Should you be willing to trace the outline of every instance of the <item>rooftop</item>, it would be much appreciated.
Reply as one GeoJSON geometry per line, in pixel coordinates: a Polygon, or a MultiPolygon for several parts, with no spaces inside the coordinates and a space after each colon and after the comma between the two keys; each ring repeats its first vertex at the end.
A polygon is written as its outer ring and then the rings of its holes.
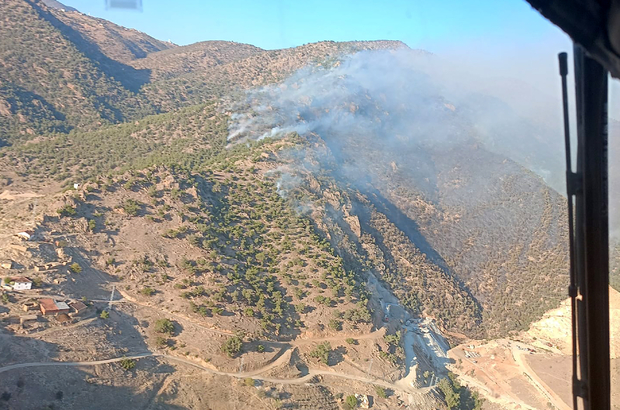
{"type": "Polygon", "coordinates": [[[79,301],[74,301],[76,302],[69,303],[69,306],[74,309],[74,310],[79,311],[86,309],[87,307],[83,302],[79,301]]]}
{"type": "Polygon", "coordinates": [[[46,310],[55,310],[57,309],[56,304],[53,299],[49,298],[39,299],[39,303],[42,308],[46,310]]]}
{"type": "Polygon", "coordinates": [[[46,298],[44,299],[40,299],[39,303],[42,308],[48,311],[64,310],[68,310],[69,306],[64,302],[59,302],[54,300],[50,298],[46,298]]]}
{"type": "Polygon", "coordinates": [[[60,313],[56,318],[56,319],[58,322],[63,323],[70,322],[71,320],[71,318],[65,313],[60,313]]]}

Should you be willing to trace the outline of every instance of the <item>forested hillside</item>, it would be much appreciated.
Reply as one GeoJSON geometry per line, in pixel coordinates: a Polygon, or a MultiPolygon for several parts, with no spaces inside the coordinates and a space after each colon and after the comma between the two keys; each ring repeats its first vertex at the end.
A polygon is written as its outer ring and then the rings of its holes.
{"type": "MultiPolygon", "coordinates": [[[[525,328],[564,297],[567,267],[564,207],[560,195],[545,185],[541,178],[499,152],[488,148],[473,119],[486,106],[478,100],[457,107],[444,90],[430,86],[411,66],[401,67],[392,60],[402,55],[409,64],[429,55],[393,41],[357,42],[323,42],[282,50],[265,50],[245,44],[213,40],[180,47],[75,11],[50,8],[38,0],[9,0],[0,4],[0,125],[2,134],[0,190],[62,188],[85,182],[98,192],[74,204],[78,217],[90,218],[98,228],[109,219],[93,215],[112,211],[114,202],[136,201],[139,216],[154,226],[165,225],[168,233],[151,238],[156,247],[173,240],[187,239],[198,256],[185,268],[215,275],[218,265],[228,294],[265,291],[246,272],[272,274],[283,298],[313,290],[314,307],[334,305],[324,301],[331,287],[336,306],[364,302],[360,285],[371,272],[381,279],[415,315],[435,318],[446,330],[475,337],[502,335],[525,328]],[[175,177],[175,191],[157,188],[168,172],[175,177]],[[300,263],[282,255],[300,249],[300,263]],[[399,73],[381,76],[392,65],[398,66],[399,73]],[[263,90],[266,97],[249,90],[276,84],[263,90]],[[191,200],[179,191],[195,190],[191,200]],[[302,230],[312,241],[302,242],[302,230]]],[[[297,314],[283,308],[276,316],[290,333],[297,314]]],[[[87,234],[74,246],[93,248],[87,234]]],[[[225,298],[236,313],[247,307],[225,298]]],[[[131,236],[132,223],[123,219],[125,234],[131,236]]],[[[61,219],[55,230],[71,230],[61,219]]],[[[131,265],[127,254],[120,270],[131,265]]],[[[199,283],[208,295],[216,291],[199,283]]]]}
{"type": "Polygon", "coordinates": [[[90,130],[106,124],[123,122],[159,112],[165,112],[219,98],[234,90],[277,81],[306,64],[363,49],[401,47],[400,43],[382,42],[322,43],[284,50],[265,51],[253,46],[222,41],[204,42],[182,47],[155,39],[145,34],[70,10],[47,6],[40,0],[8,0],[1,3],[0,78],[0,127],[2,144],[7,144],[51,132],[67,132],[73,129],[90,130]]]}
{"type": "MultiPolygon", "coordinates": [[[[308,327],[318,331],[340,317],[338,327],[352,328],[371,322],[361,272],[346,269],[341,259],[334,254],[328,243],[315,234],[309,220],[298,215],[277,194],[274,180],[263,176],[254,166],[249,167],[241,154],[205,166],[202,172],[181,172],[168,168],[153,168],[112,178],[98,178],[87,184],[82,195],[67,194],[58,201],[60,218],[54,218],[45,223],[45,229],[76,234],[67,243],[90,255],[92,266],[109,272],[125,285],[123,290],[145,300],[160,300],[169,310],[180,309],[222,329],[239,330],[260,335],[294,336],[308,327]],[[111,235],[120,237],[112,245],[105,239],[111,235]],[[88,228],[86,232],[81,231],[82,220],[88,228]],[[138,239],[136,232],[143,232],[138,239]]],[[[279,149],[271,144],[268,149],[279,149]]]]}
{"type": "Polygon", "coordinates": [[[133,60],[132,65],[138,69],[150,69],[152,81],[177,77],[186,74],[190,74],[208,70],[217,66],[235,62],[265,51],[252,45],[221,41],[206,41],[149,54],[145,58],[133,60]]]}
{"type": "Polygon", "coordinates": [[[81,180],[112,172],[143,168],[153,165],[172,165],[187,164],[191,167],[205,164],[223,150],[226,144],[227,128],[227,117],[219,112],[215,103],[190,107],[173,113],[149,116],[135,122],[106,127],[93,131],[81,131],[75,130],[66,134],[51,134],[45,139],[39,142],[13,146],[5,149],[5,169],[9,168],[25,179],[38,179],[41,184],[50,178],[71,185],[75,179],[81,180]]]}
{"type": "MultiPolygon", "coordinates": [[[[339,57],[364,50],[396,49],[407,47],[402,42],[392,41],[338,42],[326,41],[288,49],[264,51],[260,53],[254,53],[246,58],[226,64],[216,66],[211,70],[200,70],[166,80],[155,81],[144,87],[143,91],[147,99],[151,101],[164,110],[170,110],[178,107],[202,103],[211,99],[223,97],[232,93],[281,81],[299,69],[308,65],[313,66],[328,66],[337,61],[339,57]]],[[[175,49],[174,52],[177,56],[181,50],[175,49]]],[[[158,53],[151,58],[160,58],[158,53]]],[[[236,45],[238,49],[246,45],[236,45]]]]}
{"type": "MultiPolygon", "coordinates": [[[[399,231],[440,272],[463,290],[465,299],[432,295],[416,293],[414,285],[407,293],[414,301],[428,298],[422,310],[434,305],[434,318],[441,312],[451,312],[447,327],[485,331],[491,336],[526,329],[528,324],[561,301],[568,283],[566,220],[561,196],[545,184],[542,178],[487,145],[475,119],[482,115],[464,101],[456,106],[441,85],[428,80],[429,75],[416,68],[428,64],[428,58],[407,52],[359,53],[330,69],[305,70],[286,80],[283,85],[251,93],[234,122],[232,138],[241,142],[296,129],[308,143],[291,156],[293,160],[283,172],[282,185],[292,190],[309,183],[307,177],[319,179],[328,175],[341,185],[359,193],[399,231]],[[456,312],[468,312],[455,325],[456,312]],[[386,70],[390,70],[391,76],[377,77],[386,70]],[[453,303],[450,309],[438,303],[453,303]]],[[[401,287],[405,278],[415,275],[409,265],[397,263],[390,274],[401,287]]],[[[306,205],[303,195],[298,199],[302,208],[306,205]]],[[[356,214],[354,200],[348,211],[356,214]]],[[[420,262],[410,263],[414,267],[421,266],[420,262]]],[[[376,239],[385,235],[370,234],[376,239]]]]}
{"type": "MultiPolygon", "coordinates": [[[[561,198],[536,176],[517,165],[484,150],[463,145],[444,152],[431,151],[427,154],[438,171],[436,197],[422,191],[415,185],[415,177],[410,176],[404,156],[394,168],[389,160],[381,164],[382,154],[394,159],[399,158],[398,152],[378,152],[371,149],[349,152],[357,158],[344,159],[347,164],[372,162],[377,174],[366,174],[369,180],[364,183],[339,175],[339,161],[325,160],[323,149],[308,149],[297,159],[306,165],[287,164],[281,188],[296,207],[312,216],[317,226],[355,269],[370,269],[386,282],[406,306],[420,315],[435,317],[448,329],[474,336],[494,336],[524,329],[546,311],[556,306],[565,296],[567,272],[565,225],[561,198]],[[319,172],[307,172],[308,164],[318,159],[323,165],[319,172]],[[482,177],[478,166],[492,171],[482,177]],[[455,190],[456,177],[462,190],[455,190]],[[458,177],[449,171],[459,169],[458,177]]],[[[401,145],[399,154],[411,154],[401,145]]]]}

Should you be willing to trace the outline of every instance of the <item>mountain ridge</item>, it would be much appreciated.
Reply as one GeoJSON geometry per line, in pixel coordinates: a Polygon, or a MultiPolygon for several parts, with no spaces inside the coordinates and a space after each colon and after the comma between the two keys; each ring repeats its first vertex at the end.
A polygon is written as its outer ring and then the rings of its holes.
{"type": "Polygon", "coordinates": [[[181,47],[155,39],[143,33],[57,6],[49,7],[41,0],[8,0],[2,4],[4,17],[0,26],[5,42],[0,47],[3,64],[0,68],[0,130],[4,134],[0,139],[4,145],[29,139],[31,135],[69,131],[74,128],[93,129],[103,124],[123,122],[206,102],[223,95],[236,81],[243,87],[274,81],[307,63],[358,49],[400,47],[403,43],[375,42],[352,42],[344,44],[326,42],[286,50],[268,51],[249,45],[230,42],[210,41],[181,47]],[[286,70],[280,75],[262,75],[260,71],[286,70]]]}

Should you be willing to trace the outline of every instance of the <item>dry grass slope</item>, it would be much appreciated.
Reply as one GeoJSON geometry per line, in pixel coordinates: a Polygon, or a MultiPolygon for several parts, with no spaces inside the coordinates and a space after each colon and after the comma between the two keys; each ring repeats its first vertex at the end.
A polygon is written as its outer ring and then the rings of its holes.
{"type": "Polygon", "coordinates": [[[104,55],[113,60],[123,63],[129,63],[137,59],[142,59],[147,57],[151,53],[177,48],[177,46],[169,42],[158,40],[134,29],[129,29],[115,24],[106,20],[89,16],[76,11],[64,11],[57,8],[52,10],[52,14],[60,21],[82,35],[91,43],[99,48],[104,55]]]}
{"type": "Polygon", "coordinates": [[[107,66],[86,56],[88,50],[94,50],[87,43],[71,37],[67,27],[58,22],[47,7],[38,1],[8,0],[0,3],[0,33],[0,77],[2,81],[0,88],[0,130],[6,143],[16,139],[30,139],[39,134],[55,131],[66,131],[74,127],[92,129],[104,123],[112,123],[154,112],[150,105],[137,98],[118,81],[111,76],[109,68],[118,68],[119,63],[111,62],[107,66]]]}
{"type": "Polygon", "coordinates": [[[207,41],[169,49],[149,54],[144,58],[136,60],[131,63],[136,69],[151,69],[151,80],[154,81],[176,77],[187,74],[206,71],[217,66],[244,59],[265,51],[252,45],[224,41],[207,41]]]}

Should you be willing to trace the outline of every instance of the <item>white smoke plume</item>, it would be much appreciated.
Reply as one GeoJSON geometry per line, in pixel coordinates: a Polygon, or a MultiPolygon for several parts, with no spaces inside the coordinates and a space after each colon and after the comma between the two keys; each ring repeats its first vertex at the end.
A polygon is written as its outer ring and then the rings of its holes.
{"type": "MultiPolygon", "coordinates": [[[[364,140],[367,145],[370,138],[376,139],[371,143],[394,149],[404,146],[433,146],[460,143],[473,139],[489,150],[505,155],[538,173],[557,190],[563,191],[563,150],[561,129],[554,128],[554,119],[547,124],[521,117],[507,101],[479,92],[480,79],[473,77],[431,54],[404,49],[392,51],[364,51],[348,57],[332,68],[310,67],[302,69],[281,84],[266,87],[248,92],[246,100],[236,106],[229,131],[229,141],[258,140],[294,132],[302,135],[317,134],[331,145],[345,149],[355,149],[349,144],[364,140]]],[[[540,97],[532,94],[532,100],[540,97]]]]}

